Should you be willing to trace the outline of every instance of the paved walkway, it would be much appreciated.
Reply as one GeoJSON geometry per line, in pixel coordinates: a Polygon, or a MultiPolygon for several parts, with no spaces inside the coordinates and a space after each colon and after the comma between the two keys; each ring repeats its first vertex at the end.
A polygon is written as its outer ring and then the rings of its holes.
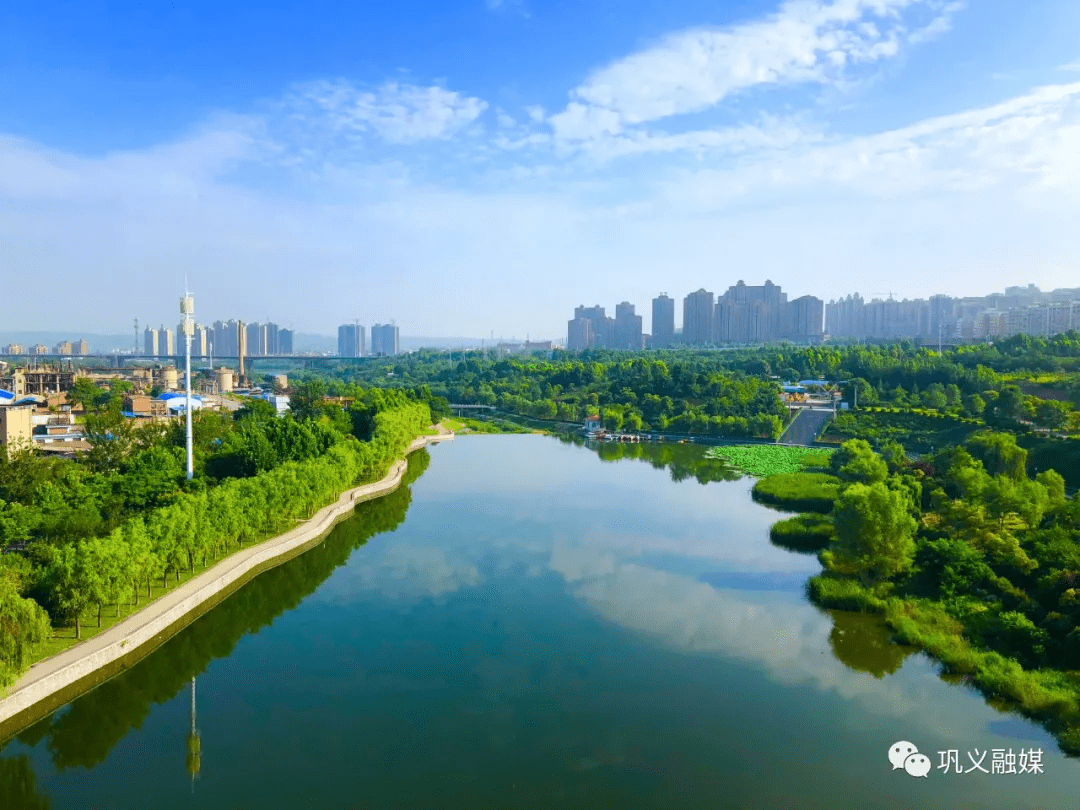
{"type": "Polygon", "coordinates": [[[802,408],[787,429],[777,441],[781,444],[810,446],[821,432],[833,415],[832,409],[802,408]]]}
{"type": "MultiPolygon", "coordinates": [[[[307,521],[286,533],[238,551],[110,628],[56,655],[35,664],[9,690],[6,697],[0,700],[0,724],[26,710],[38,702],[68,687],[92,673],[125,656],[153,639],[194,609],[254,569],[322,536],[340,519],[350,513],[359,502],[395,489],[399,484],[407,466],[406,460],[399,460],[382,480],[345,491],[335,503],[323,508],[307,521]]],[[[411,453],[429,444],[454,438],[453,433],[440,426],[438,435],[419,437],[411,443],[406,452],[411,453]]]]}

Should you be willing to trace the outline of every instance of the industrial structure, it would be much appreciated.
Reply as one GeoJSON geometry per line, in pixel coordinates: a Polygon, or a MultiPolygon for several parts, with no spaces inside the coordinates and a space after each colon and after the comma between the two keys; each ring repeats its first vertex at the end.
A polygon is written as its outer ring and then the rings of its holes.
{"type": "Polygon", "coordinates": [[[30,395],[43,396],[70,391],[78,377],[86,376],[86,371],[76,367],[70,362],[53,364],[33,362],[24,368],[14,368],[0,378],[0,388],[12,392],[17,399],[30,395]]]}

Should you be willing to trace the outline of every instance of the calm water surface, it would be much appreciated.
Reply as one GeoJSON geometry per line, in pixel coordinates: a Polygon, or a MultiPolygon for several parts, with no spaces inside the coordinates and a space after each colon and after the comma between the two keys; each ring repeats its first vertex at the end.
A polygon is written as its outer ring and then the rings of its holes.
{"type": "Polygon", "coordinates": [[[875,621],[851,614],[821,612],[805,601],[802,583],[819,568],[816,559],[771,546],[767,530],[778,514],[752,502],[748,479],[734,480],[717,464],[696,466],[701,447],[602,448],[604,455],[643,454],[649,458],[604,459],[593,449],[538,436],[465,437],[412,457],[409,486],[361,508],[316,550],[261,576],[125,673],[29,728],[0,749],[0,807],[107,808],[758,808],[1075,808],[1080,794],[1080,762],[1064,758],[1040,728],[993,709],[967,688],[942,682],[929,659],[893,645],[875,621]],[[1042,749],[1044,774],[942,774],[937,751],[955,749],[968,768],[967,751],[1042,749]],[[924,780],[890,768],[886,750],[901,738],[917,745],[936,766],[924,780]],[[199,756],[190,754],[193,676],[199,756]]]}

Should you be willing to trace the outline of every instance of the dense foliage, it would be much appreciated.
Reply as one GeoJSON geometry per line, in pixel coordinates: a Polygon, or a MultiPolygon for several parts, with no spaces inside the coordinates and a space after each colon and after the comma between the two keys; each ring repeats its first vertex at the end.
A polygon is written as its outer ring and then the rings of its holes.
{"type": "Polygon", "coordinates": [[[273,534],[307,516],[357,482],[379,479],[402,454],[410,441],[432,423],[426,400],[406,391],[357,390],[347,403],[326,403],[316,383],[300,387],[298,415],[279,416],[265,402],[253,401],[233,415],[200,411],[194,420],[197,475],[189,482],[185,477],[182,433],[176,424],[136,428],[105,401],[87,417],[88,429],[95,434],[95,448],[78,461],[43,458],[28,451],[0,461],[0,533],[6,552],[0,559],[0,686],[10,683],[27,663],[30,649],[47,635],[49,626],[73,621],[78,638],[85,611],[96,610],[99,627],[103,608],[148,594],[154,579],[167,588],[168,578],[228,552],[229,548],[273,534]]]}
{"type": "Polygon", "coordinates": [[[1080,416],[1074,406],[1080,403],[1080,333],[1070,332],[1047,339],[1018,335],[992,343],[959,347],[942,352],[905,342],[884,345],[768,346],[719,351],[683,350],[636,353],[595,350],[579,353],[556,351],[549,357],[489,359],[479,351],[455,356],[428,351],[390,360],[377,358],[340,364],[330,372],[340,381],[403,387],[426,385],[452,402],[491,405],[526,416],[573,421],[598,412],[608,423],[637,429],[638,417],[645,429],[737,435],[714,425],[713,417],[750,418],[763,415],[785,416],[767,394],[777,390],[773,382],[810,379],[843,380],[845,399],[860,406],[885,406],[905,410],[917,409],[983,421],[1000,429],[1027,425],[1048,430],[1080,431],[1080,416]],[[687,412],[691,413],[674,428],[670,423],[687,412]]]}
{"type": "Polygon", "coordinates": [[[581,423],[587,416],[598,415],[609,430],[647,431],[724,436],[759,436],[774,438],[780,434],[787,411],[780,402],[778,383],[755,374],[721,369],[711,357],[682,353],[657,357],[639,354],[613,357],[609,360],[583,359],[560,353],[556,359],[520,358],[492,361],[475,352],[453,364],[445,355],[428,352],[396,359],[391,372],[384,361],[373,360],[340,367],[329,389],[351,382],[389,386],[421,387],[452,403],[488,405],[529,418],[581,423]]]}
{"type": "MultiPolygon", "coordinates": [[[[1064,479],[1052,469],[1029,475],[1027,452],[1009,433],[984,431],[923,461],[913,462],[897,447],[878,455],[863,441],[849,440],[829,460],[838,484],[830,517],[833,535],[819,555],[826,572],[811,581],[811,596],[825,607],[880,611],[901,639],[934,653],[952,672],[965,673],[989,695],[1045,721],[1067,750],[1080,752],[1080,682],[1073,676],[1080,666],[1080,502],[1066,497],[1064,479]]],[[[820,486],[820,477],[799,474],[766,478],[758,483],[775,496],[820,486]]],[[[787,534],[809,542],[813,527],[821,525],[820,515],[806,518],[804,527],[791,521],[775,534],[780,543],[787,534]]]]}

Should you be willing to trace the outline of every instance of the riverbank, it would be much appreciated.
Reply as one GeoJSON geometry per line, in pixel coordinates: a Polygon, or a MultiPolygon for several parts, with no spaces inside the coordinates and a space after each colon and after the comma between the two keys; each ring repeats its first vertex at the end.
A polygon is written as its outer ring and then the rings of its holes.
{"type": "MultiPolygon", "coordinates": [[[[36,664],[9,688],[6,696],[0,700],[0,741],[142,658],[179,630],[255,576],[318,543],[337,522],[348,516],[358,503],[387,493],[397,488],[408,463],[400,459],[383,479],[344,491],[334,503],[319,510],[311,519],[283,534],[236,552],[100,634],[36,664]]],[[[406,455],[434,443],[454,438],[454,433],[440,433],[436,435],[418,437],[406,448],[406,455]]]]}

